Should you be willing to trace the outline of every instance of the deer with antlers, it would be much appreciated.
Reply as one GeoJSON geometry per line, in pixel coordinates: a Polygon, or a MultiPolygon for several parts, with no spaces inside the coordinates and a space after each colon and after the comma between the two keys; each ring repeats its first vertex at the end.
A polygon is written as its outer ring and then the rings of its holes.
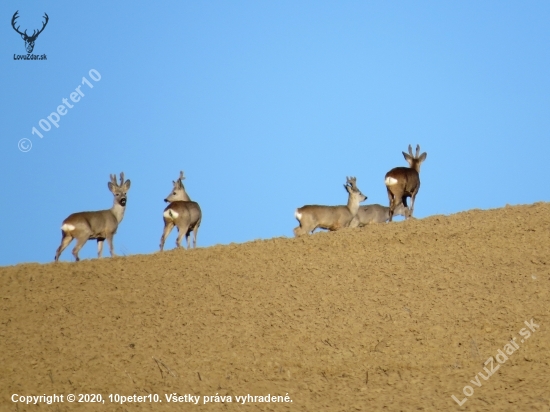
{"type": "Polygon", "coordinates": [[[330,231],[335,231],[348,226],[358,211],[360,203],[367,199],[367,196],[363,195],[356,185],[356,177],[348,177],[344,186],[348,194],[348,202],[346,206],[335,206],[307,205],[297,209],[295,212],[295,218],[299,221],[300,225],[293,230],[296,237],[313,232],[316,228],[326,229],[330,231]]]}
{"type": "Polygon", "coordinates": [[[45,20],[41,29],[37,30],[33,30],[33,35],[29,36],[26,29],[23,33],[19,29],[20,26],[16,27],[15,25],[18,17],[18,10],[13,15],[11,23],[13,28],[17,33],[21,35],[22,38],[25,42],[25,47],[28,53],[32,53],[34,48],[35,42],[40,33],[44,30],[49,20],[48,14],[44,13],[44,18],[45,20]]]}
{"type": "Polygon", "coordinates": [[[164,228],[160,243],[160,250],[162,251],[166,239],[175,225],[178,229],[178,236],[176,240],[176,247],[181,248],[181,240],[185,234],[187,242],[187,249],[190,249],[190,235],[193,231],[193,247],[196,248],[196,242],[198,231],[202,217],[202,213],[199,204],[191,200],[188,195],[183,184],[184,176],[183,171],[180,171],[180,175],[177,181],[173,181],[173,190],[164,201],[170,203],[165,209],[163,214],[164,224],[164,228]]]}
{"type": "Polygon", "coordinates": [[[64,249],[76,238],[77,243],[72,252],[77,262],[80,260],[78,254],[79,251],[89,239],[97,239],[98,253],[98,258],[101,258],[104,240],[106,239],[109,245],[111,257],[116,256],[114,252],[113,239],[118,227],[124,216],[127,200],[127,193],[131,184],[130,180],[125,180],[123,171],[120,175],[120,184],[117,184],[116,175],[110,175],[110,181],[107,186],[115,198],[111,209],[98,211],[80,212],[72,214],[64,220],[61,227],[62,233],[62,239],[61,244],[57,250],[55,257],[56,263],[64,249]]]}
{"type": "Polygon", "coordinates": [[[412,217],[415,199],[420,187],[420,178],[419,176],[421,163],[426,159],[427,153],[425,152],[419,155],[421,146],[417,145],[415,155],[413,155],[411,145],[408,146],[409,153],[402,152],[406,160],[409,164],[409,167],[397,167],[389,171],[385,176],[385,183],[387,190],[390,205],[389,216],[390,223],[396,209],[401,203],[407,208],[407,197],[411,198],[410,212],[406,219],[412,217]]]}

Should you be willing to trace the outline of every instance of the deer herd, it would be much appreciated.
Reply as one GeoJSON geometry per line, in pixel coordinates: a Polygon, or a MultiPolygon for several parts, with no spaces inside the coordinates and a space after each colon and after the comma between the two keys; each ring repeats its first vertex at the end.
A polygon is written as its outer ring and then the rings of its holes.
{"type": "MultiPolygon", "coordinates": [[[[306,205],[295,210],[295,216],[300,225],[293,230],[296,237],[311,233],[318,228],[334,231],[348,227],[360,227],[373,223],[391,222],[394,216],[401,215],[408,219],[412,217],[415,199],[420,187],[420,166],[427,156],[426,152],[420,154],[420,148],[418,144],[414,155],[409,144],[408,153],[402,152],[410,167],[395,167],[386,173],[384,182],[386,186],[389,202],[388,207],[377,204],[361,206],[359,204],[368,198],[358,189],[355,177],[348,177],[344,187],[348,193],[347,205],[330,206],[316,205],[306,205]],[[411,197],[411,206],[407,206],[407,197],[411,197]]],[[[127,200],[127,192],[130,187],[130,180],[125,180],[124,173],[120,173],[120,183],[117,183],[116,175],[111,175],[108,187],[114,197],[113,206],[106,210],[73,213],[64,220],[61,227],[62,239],[55,256],[56,263],[65,248],[76,238],[77,242],[72,252],[75,259],[79,261],[78,252],[89,239],[97,239],[98,257],[101,259],[104,239],[108,242],[111,256],[115,256],[113,242],[113,238],[124,216],[127,200]]],[[[160,250],[163,250],[165,241],[174,227],[178,228],[178,235],[175,246],[181,247],[182,237],[186,235],[187,249],[190,249],[190,236],[193,231],[193,247],[196,248],[197,233],[202,220],[202,214],[199,204],[190,199],[183,184],[184,175],[181,171],[178,180],[173,182],[173,189],[164,201],[170,204],[163,211],[164,227],[160,242],[160,250]]]]}

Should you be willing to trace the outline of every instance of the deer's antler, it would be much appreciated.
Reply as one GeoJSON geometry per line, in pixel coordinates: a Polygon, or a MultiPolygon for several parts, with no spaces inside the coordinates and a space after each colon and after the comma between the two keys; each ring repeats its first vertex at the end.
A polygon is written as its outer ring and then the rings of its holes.
{"type": "Polygon", "coordinates": [[[45,19],[45,23],[44,21],[43,26],[36,34],[33,31],[33,36],[30,37],[36,37],[43,31],[47,24],[49,20],[47,13],[44,13],[43,19],[44,17],[45,19]]]}
{"type": "Polygon", "coordinates": [[[35,40],[38,36],[45,28],[49,20],[49,16],[45,12],[43,17],[45,20],[41,29],[37,30],[33,30],[33,34],[29,37],[26,29],[25,32],[21,32],[19,29],[20,26],[15,26],[17,18],[19,17],[18,15],[18,11],[16,11],[13,16],[12,19],[12,26],[16,32],[25,37],[25,39],[30,40],[30,41],[35,40]]]}
{"type": "Polygon", "coordinates": [[[18,11],[16,11],[13,16],[12,19],[11,23],[14,30],[18,33],[23,36],[27,36],[26,31],[26,29],[24,33],[18,30],[20,26],[19,25],[16,29],[15,25],[16,23],[16,19],[20,16],[18,16],[18,11]]]}
{"type": "Polygon", "coordinates": [[[356,182],[356,178],[354,177],[347,177],[347,183],[351,188],[356,190],[357,189],[356,182]]]}

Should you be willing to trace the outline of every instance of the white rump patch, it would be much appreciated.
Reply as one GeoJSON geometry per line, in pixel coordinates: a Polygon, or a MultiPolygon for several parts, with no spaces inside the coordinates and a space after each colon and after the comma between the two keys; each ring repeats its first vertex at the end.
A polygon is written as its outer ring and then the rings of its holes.
{"type": "Polygon", "coordinates": [[[302,216],[302,215],[299,211],[298,213],[298,208],[295,212],[295,217],[299,220],[301,220],[302,216]]]}
{"type": "Polygon", "coordinates": [[[179,215],[178,213],[171,209],[169,209],[165,211],[163,215],[164,215],[165,218],[169,218],[176,219],[179,215]]]}
{"type": "Polygon", "coordinates": [[[75,226],[70,224],[65,223],[65,224],[62,225],[61,228],[64,232],[69,232],[75,229],[75,226]]]}
{"type": "Polygon", "coordinates": [[[396,179],[391,177],[387,177],[385,180],[386,187],[387,186],[395,185],[399,181],[396,179]]]}

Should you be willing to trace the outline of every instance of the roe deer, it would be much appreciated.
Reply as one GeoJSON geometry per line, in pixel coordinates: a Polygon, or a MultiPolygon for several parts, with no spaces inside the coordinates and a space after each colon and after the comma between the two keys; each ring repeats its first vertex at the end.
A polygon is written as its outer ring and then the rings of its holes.
{"type": "Polygon", "coordinates": [[[97,239],[98,251],[98,258],[101,258],[104,240],[106,239],[109,245],[111,257],[115,256],[113,244],[113,238],[124,215],[127,199],[127,193],[131,184],[130,180],[124,181],[124,173],[120,173],[120,184],[117,184],[116,175],[110,175],[111,180],[108,184],[109,190],[113,193],[114,199],[112,209],[87,212],[81,212],[72,214],[64,220],[61,227],[62,233],[62,239],[61,244],[56,252],[55,261],[57,262],[62,252],[71,242],[76,237],[77,243],[72,252],[76,260],[79,261],[78,252],[89,239],[97,239]]]}
{"type": "Polygon", "coordinates": [[[413,212],[415,199],[420,187],[420,178],[419,176],[421,163],[428,157],[426,151],[419,156],[420,150],[420,145],[416,146],[416,155],[413,155],[411,145],[408,146],[409,154],[402,152],[410,167],[397,167],[386,173],[385,180],[390,205],[389,218],[389,222],[391,222],[395,210],[400,203],[407,207],[406,197],[411,197],[410,213],[407,219],[412,216],[413,212]]]}
{"type": "MultiPolygon", "coordinates": [[[[390,208],[379,204],[372,204],[370,205],[360,206],[356,216],[354,217],[349,226],[353,228],[358,227],[362,227],[369,224],[376,223],[383,223],[389,221],[389,212],[390,208]]],[[[405,205],[401,204],[394,209],[394,216],[401,215],[408,218],[410,214],[410,210],[405,205]]]]}
{"type": "Polygon", "coordinates": [[[296,237],[313,232],[317,228],[327,229],[330,231],[335,231],[348,226],[356,214],[359,208],[359,203],[367,199],[356,186],[356,177],[348,178],[344,187],[349,194],[347,206],[333,206],[307,205],[297,209],[294,215],[301,225],[293,230],[296,237]]]}
{"type": "Polygon", "coordinates": [[[173,181],[173,190],[164,201],[170,203],[165,209],[163,214],[164,224],[164,228],[160,243],[160,250],[162,251],[167,237],[175,225],[178,227],[178,236],[176,240],[176,247],[181,247],[182,236],[186,236],[188,250],[190,247],[190,233],[193,232],[193,247],[196,248],[196,242],[198,230],[201,222],[202,216],[201,210],[198,203],[191,200],[186,192],[183,184],[184,176],[183,171],[180,171],[180,176],[177,181],[173,181]]]}

